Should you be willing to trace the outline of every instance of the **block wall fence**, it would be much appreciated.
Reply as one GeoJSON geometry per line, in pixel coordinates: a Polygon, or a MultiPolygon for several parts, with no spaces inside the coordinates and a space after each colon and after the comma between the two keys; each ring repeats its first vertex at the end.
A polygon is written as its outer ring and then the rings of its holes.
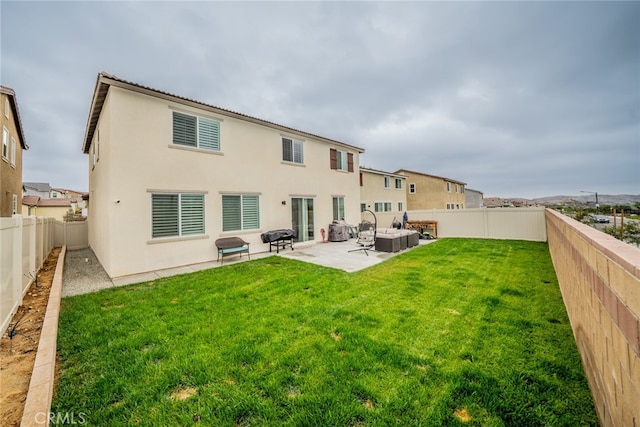
{"type": "Polygon", "coordinates": [[[640,250],[599,231],[552,210],[546,210],[546,219],[549,248],[564,301],[592,394],[601,425],[640,427],[640,250]]]}

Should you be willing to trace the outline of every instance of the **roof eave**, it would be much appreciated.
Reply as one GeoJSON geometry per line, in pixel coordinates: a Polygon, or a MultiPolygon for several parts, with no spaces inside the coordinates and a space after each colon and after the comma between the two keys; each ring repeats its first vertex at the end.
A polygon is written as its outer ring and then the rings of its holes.
{"type": "Polygon", "coordinates": [[[296,129],[243,114],[165,92],[123,80],[115,76],[103,72],[98,75],[95,88],[86,129],[83,147],[83,153],[88,154],[95,129],[101,113],[102,108],[108,92],[109,86],[114,86],[119,87],[158,98],[210,111],[219,114],[252,123],[273,128],[281,131],[319,140],[326,143],[337,145],[356,151],[359,153],[364,153],[364,148],[355,146],[296,129]]]}

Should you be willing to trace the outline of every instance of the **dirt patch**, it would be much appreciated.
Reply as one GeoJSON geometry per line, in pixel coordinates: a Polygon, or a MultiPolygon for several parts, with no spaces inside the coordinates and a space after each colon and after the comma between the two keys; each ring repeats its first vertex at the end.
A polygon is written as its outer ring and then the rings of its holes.
{"type": "Polygon", "coordinates": [[[179,400],[185,400],[193,396],[197,393],[197,389],[193,387],[181,387],[173,391],[169,397],[172,399],[179,400]]]}
{"type": "Polygon", "coordinates": [[[43,266],[37,274],[37,280],[33,282],[23,300],[23,304],[18,309],[5,333],[0,340],[0,423],[4,426],[20,426],[21,419],[38,346],[40,334],[46,311],[50,291],[56,268],[57,261],[61,248],[53,248],[43,266]],[[9,335],[13,335],[12,340],[9,335]]]}
{"type": "Polygon", "coordinates": [[[464,423],[470,422],[472,419],[471,415],[469,413],[466,408],[460,408],[462,409],[457,409],[454,413],[454,414],[458,419],[464,423]]]}

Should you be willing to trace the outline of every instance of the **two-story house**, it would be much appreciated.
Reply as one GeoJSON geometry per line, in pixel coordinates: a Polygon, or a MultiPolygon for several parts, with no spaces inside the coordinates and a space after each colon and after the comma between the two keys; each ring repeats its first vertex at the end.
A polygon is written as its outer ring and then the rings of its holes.
{"type": "Polygon", "coordinates": [[[364,150],[355,146],[130,82],[102,72],[97,77],[82,149],[89,157],[89,244],[110,277],[114,277],[216,260],[215,239],[226,236],[240,236],[251,244],[251,253],[269,249],[260,239],[261,232],[290,227],[296,231],[298,241],[322,241],[320,229],[325,228],[336,218],[343,218],[350,223],[357,223],[360,217],[359,156],[364,150]]]}
{"type": "Polygon", "coordinates": [[[49,183],[27,182],[23,182],[23,189],[24,191],[23,196],[36,196],[42,199],[47,199],[51,198],[52,194],[52,188],[49,183]]]}
{"type": "Polygon", "coordinates": [[[22,167],[23,151],[28,149],[25,139],[17,102],[15,91],[9,87],[0,86],[0,105],[2,109],[0,116],[0,127],[2,131],[2,142],[0,166],[0,216],[7,217],[21,213],[22,195],[22,167]]]}
{"type": "Polygon", "coordinates": [[[466,183],[452,179],[408,170],[404,169],[400,169],[394,173],[406,176],[407,180],[406,194],[407,196],[407,209],[412,210],[439,209],[465,209],[465,189],[466,183]]]}
{"type": "Polygon", "coordinates": [[[381,220],[381,224],[390,225],[393,218],[401,222],[404,213],[407,209],[406,184],[406,177],[402,175],[364,167],[360,167],[360,185],[361,211],[368,209],[374,212],[381,220]]]}

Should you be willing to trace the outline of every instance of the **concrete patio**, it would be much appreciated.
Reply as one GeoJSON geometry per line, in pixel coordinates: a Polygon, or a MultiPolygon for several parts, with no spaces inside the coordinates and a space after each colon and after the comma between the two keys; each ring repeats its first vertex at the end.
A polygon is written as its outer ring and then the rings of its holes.
{"type": "MultiPolygon", "coordinates": [[[[166,277],[220,267],[221,263],[217,261],[213,261],[131,275],[110,279],[90,249],[75,250],[66,252],[62,293],[63,297],[94,292],[102,289],[155,280],[162,277],[166,277]]],[[[289,248],[281,249],[279,253],[266,251],[251,253],[251,261],[270,256],[279,256],[343,270],[347,272],[354,272],[370,267],[412,249],[407,249],[394,253],[379,252],[374,250],[362,251],[354,238],[343,242],[311,243],[294,243],[294,251],[289,248]]],[[[248,261],[248,257],[243,255],[224,258],[224,265],[230,265],[248,261]]],[[[437,240],[419,240],[419,246],[434,242],[437,240]]],[[[257,250],[264,250],[263,246],[257,250]]]]}

